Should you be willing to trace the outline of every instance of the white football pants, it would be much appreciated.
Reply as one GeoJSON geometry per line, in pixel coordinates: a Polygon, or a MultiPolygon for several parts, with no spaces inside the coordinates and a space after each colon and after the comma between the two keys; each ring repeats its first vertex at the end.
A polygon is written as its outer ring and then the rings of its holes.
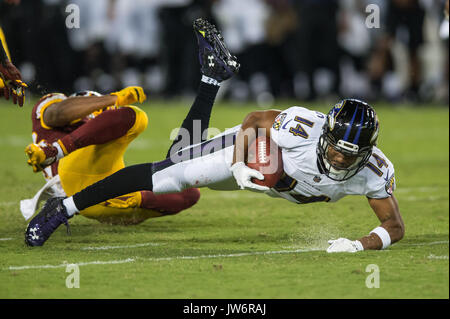
{"type": "Polygon", "coordinates": [[[154,193],[168,193],[179,192],[185,189],[196,187],[206,187],[217,190],[240,190],[230,170],[233,158],[235,137],[240,128],[240,125],[225,131],[219,135],[202,143],[187,147],[174,154],[169,158],[160,162],[153,163],[153,169],[152,180],[154,193]]]}

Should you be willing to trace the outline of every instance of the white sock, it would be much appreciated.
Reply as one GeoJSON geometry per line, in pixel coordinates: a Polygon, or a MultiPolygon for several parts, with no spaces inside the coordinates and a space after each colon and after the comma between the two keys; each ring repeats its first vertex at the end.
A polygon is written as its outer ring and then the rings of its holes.
{"type": "Polygon", "coordinates": [[[64,157],[64,153],[59,143],[57,142],[55,142],[51,144],[53,145],[53,146],[57,148],[58,152],[57,157],[58,160],[64,157]]]}
{"type": "Polygon", "coordinates": [[[205,83],[214,85],[219,86],[220,86],[220,82],[219,82],[216,80],[212,78],[208,77],[204,75],[202,75],[202,77],[201,81],[205,83]]]}
{"type": "Polygon", "coordinates": [[[74,214],[79,212],[79,211],[76,206],[73,200],[73,198],[72,196],[63,200],[63,204],[66,208],[67,213],[69,216],[73,216],[74,214]]]}

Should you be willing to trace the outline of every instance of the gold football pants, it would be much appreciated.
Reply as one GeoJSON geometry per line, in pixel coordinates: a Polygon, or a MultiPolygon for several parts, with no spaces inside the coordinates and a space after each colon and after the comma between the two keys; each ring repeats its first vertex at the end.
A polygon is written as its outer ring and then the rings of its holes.
{"type": "MultiPolygon", "coordinates": [[[[70,196],[90,185],[109,176],[119,170],[125,167],[123,157],[127,147],[136,137],[146,129],[148,122],[147,114],[136,106],[126,106],[133,109],[136,114],[136,121],[132,128],[123,136],[117,139],[101,145],[92,145],[76,150],[60,160],[58,170],[63,188],[67,195],[70,196]]],[[[142,200],[140,191],[115,198],[82,210],[80,214],[86,217],[95,219],[101,222],[116,224],[136,224],[143,221],[148,218],[163,216],[158,212],[154,210],[139,208],[142,200]]]]}

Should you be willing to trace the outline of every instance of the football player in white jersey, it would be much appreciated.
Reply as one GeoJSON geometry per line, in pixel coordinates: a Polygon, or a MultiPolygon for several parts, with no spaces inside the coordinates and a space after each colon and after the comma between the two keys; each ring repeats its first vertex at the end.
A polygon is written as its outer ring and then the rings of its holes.
{"type": "MultiPolygon", "coordinates": [[[[302,204],[321,201],[334,202],[347,195],[365,195],[371,207],[382,223],[367,235],[354,241],[344,238],[329,241],[328,252],[354,252],[370,249],[383,249],[404,237],[404,225],[398,207],[398,203],[393,194],[395,187],[394,166],[376,145],[379,128],[378,119],[374,110],[367,104],[359,100],[347,99],[335,105],[327,115],[300,107],[292,107],[283,112],[273,111],[254,112],[249,114],[242,125],[240,133],[246,130],[265,128],[274,142],[282,149],[283,167],[285,174],[275,187],[266,191],[267,195],[282,197],[296,203],[302,204]]],[[[245,164],[245,148],[237,145],[231,169],[241,187],[252,188],[253,184],[248,177],[253,174],[245,164]]],[[[243,143],[238,133],[236,144],[243,143]]]]}
{"type": "Polygon", "coordinates": [[[139,190],[150,190],[157,194],[175,192],[191,187],[207,187],[219,190],[232,190],[245,189],[265,192],[271,196],[281,197],[300,204],[322,201],[336,201],[347,195],[365,195],[371,207],[381,222],[370,234],[356,240],[341,238],[329,241],[328,252],[355,252],[371,249],[384,249],[404,236],[404,226],[396,200],[392,193],[395,188],[394,168],[392,164],[376,146],[379,126],[375,111],[367,104],[359,100],[347,99],[335,105],[327,115],[300,107],[292,107],[283,112],[274,110],[252,112],[244,119],[243,123],[205,142],[183,148],[166,159],[159,162],[129,166],[67,198],[55,198],[48,200],[41,212],[29,223],[25,236],[28,245],[41,246],[60,224],[64,223],[79,211],[108,199],[139,190]],[[262,173],[246,166],[248,147],[257,135],[247,133],[251,131],[271,137],[282,150],[284,175],[273,189],[250,182],[252,178],[263,179],[262,173]]]}

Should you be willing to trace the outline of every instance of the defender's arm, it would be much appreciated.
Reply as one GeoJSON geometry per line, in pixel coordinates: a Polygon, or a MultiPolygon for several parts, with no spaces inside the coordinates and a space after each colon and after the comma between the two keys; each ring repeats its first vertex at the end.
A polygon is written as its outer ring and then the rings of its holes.
{"type": "Polygon", "coordinates": [[[43,118],[45,124],[51,127],[61,127],[69,124],[73,121],[77,119],[83,118],[93,112],[115,104],[117,99],[117,96],[107,95],[105,96],[73,97],[51,105],[44,111],[43,118]]]}
{"type": "Polygon", "coordinates": [[[114,105],[117,107],[128,105],[136,102],[143,103],[146,99],[146,95],[141,87],[128,87],[117,92],[114,92],[109,95],[101,96],[75,97],[69,98],[58,103],[55,103],[47,108],[44,112],[43,119],[46,124],[51,127],[59,127],[67,125],[77,119],[83,118],[95,111],[114,105]]]}
{"type": "Polygon", "coordinates": [[[0,40],[0,78],[3,83],[3,88],[2,93],[6,100],[9,100],[9,96],[11,95],[13,99],[13,103],[18,105],[23,106],[25,98],[25,89],[27,86],[21,79],[21,74],[19,70],[12,64],[8,57],[5,49],[4,49],[0,40]]]}

